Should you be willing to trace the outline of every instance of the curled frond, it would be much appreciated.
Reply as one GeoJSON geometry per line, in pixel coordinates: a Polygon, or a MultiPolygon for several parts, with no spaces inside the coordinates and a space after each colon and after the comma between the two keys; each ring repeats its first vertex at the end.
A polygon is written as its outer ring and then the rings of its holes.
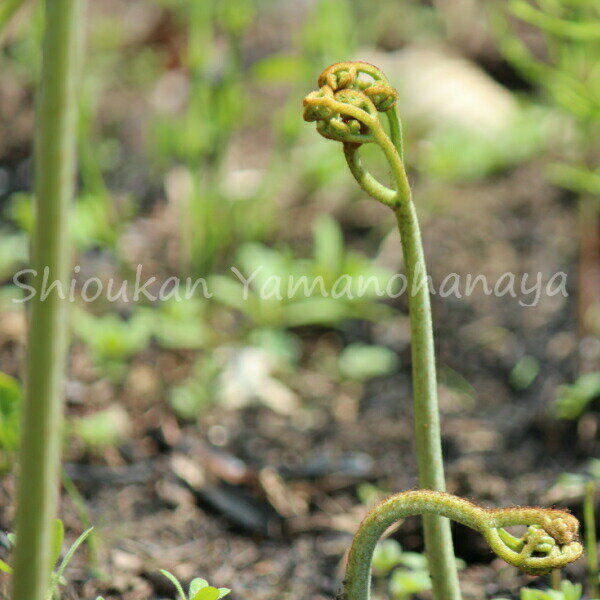
{"type": "Polygon", "coordinates": [[[540,575],[565,566],[581,556],[583,548],[578,541],[579,522],[574,516],[565,511],[532,507],[487,510],[491,520],[487,527],[481,530],[493,550],[507,562],[530,574],[540,575]],[[515,525],[527,525],[527,530],[521,538],[512,537],[504,528],[515,525]]]}
{"type": "Polygon", "coordinates": [[[375,66],[365,62],[347,61],[332,65],[323,71],[317,80],[320,87],[329,86],[333,92],[345,89],[351,89],[363,91],[371,100],[379,112],[385,112],[393,108],[398,97],[398,93],[390,84],[383,72],[375,66]]]}
{"type": "Polygon", "coordinates": [[[393,108],[398,98],[398,93],[391,85],[378,84],[374,84],[364,89],[364,93],[369,97],[379,112],[386,112],[393,108]]]}
{"type": "Polygon", "coordinates": [[[348,143],[361,144],[373,141],[372,129],[378,122],[377,108],[366,94],[358,90],[350,89],[343,89],[334,93],[328,85],[324,85],[319,91],[308,94],[304,100],[304,121],[316,121],[319,133],[329,139],[348,143]]]}
{"type": "Polygon", "coordinates": [[[359,89],[359,75],[361,74],[369,76],[373,82],[381,82],[385,84],[389,83],[384,73],[378,68],[368,63],[360,61],[346,61],[331,65],[322,72],[318,79],[319,86],[328,85],[335,91],[346,88],[354,88],[359,89]]]}
{"type": "Polygon", "coordinates": [[[584,550],[578,540],[579,521],[566,511],[533,507],[520,507],[504,509],[486,509],[457,496],[428,490],[416,490],[398,494],[387,499],[371,510],[359,527],[349,553],[344,589],[341,598],[345,600],[368,600],[370,596],[370,572],[373,553],[378,540],[388,527],[397,521],[413,515],[437,515],[454,520],[480,532],[497,555],[510,564],[530,574],[539,575],[561,568],[578,559],[584,550]],[[514,537],[504,527],[524,525],[528,528],[521,537],[514,537]]]}
{"type": "Polygon", "coordinates": [[[334,64],[323,71],[317,80],[321,89],[309,93],[304,99],[304,120],[317,123],[317,130],[323,137],[344,143],[345,156],[350,170],[361,187],[376,200],[395,210],[402,204],[407,207],[410,200],[410,189],[403,163],[402,137],[400,123],[395,106],[398,95],[381,70],[369,63],[348,61],[334,64]],[[363,166],[357,153],[361,144],[375,142],[380,146],[390,166],[395,190],[382,184],[363,166]],[[389,126],[389,134],[383,126],[378,113],[385,113],[389,126]]]}

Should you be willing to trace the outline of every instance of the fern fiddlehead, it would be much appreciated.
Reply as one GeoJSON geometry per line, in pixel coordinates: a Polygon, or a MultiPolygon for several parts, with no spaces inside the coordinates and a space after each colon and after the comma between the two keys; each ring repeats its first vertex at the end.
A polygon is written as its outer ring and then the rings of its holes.
{"type": "Polygon", "coordinates": [[[486,509],[454,495],[426,490],[416,490],[395,494],[371,510],[362,522],[354,538],[348,557],[343,590],[339,600],[368,600],[370,596],[371,564],[376,544],[381,536],[390,525],[409,516],[422,515],[436,515],[445,517],[467,526],[481,533],[492,550],[506,562],[530,574],[540,575],[555,569],[562,568],[580,557],[584,549],[578,541],[579,524],[576,518],[566,511],[533,507],[518,507],[499,509],[486,509]],[[511,526],[527,526],[526,530],[520,538],[514,536],[504,529],[511,526]]]}
{"type": "MultiPolygon", "coordinates": [[[[385,76],[378,68],[363,62],[345,62],[331,65],[318,78],[320,89],[307,95],[304,101],[304,120],[316,122],[318,132],[325,137],[343,143],[345,157],[350,170],[358,183],[365,192],[394,211],[398,222],[406,271],[411,332],[415,436],[420,488],[444,492],[445,486],[441,442],[432,322],[428,287],[425,283],[427,276],[418,220],[403,162],[402,136],[399,118],[395,106],[398,95],[385,76]],[[367,143],[376,143],[382,150],[390,167],[394,183],[393,189],[381,183],[363,166],[359,154],[360,147],[367,143]],[[379,114],[385,114],[389,125],[389,136],[380,122],[379,114]]],[[[428,514],[423,517],[426,550],[432,576],[432,586],[436,600],[461,600],[449,521],[438,514],[428,514]]]]}
{"type": "Polygon", "coordinates": [[[318,78],[320,89],[307,95],[304,101],[304,120],[316,123],[318,133],[329,139],[342,142],[348,167],[359,185],[366,193],[395,212],[400,233],[406,271],[411,331],[415,433],[420,486],[425,489],[393,496],[371,511],[360,526],[350,550],[342,600],[368,600],[370,591],[370,573],[373,552],[378,539],[388,526],[399,519],[413,515],[423,515],[426,549],[434,596],[438,600],[461,600],[453,551],[449,519],[455,520],[481,532],[494,552],[509,563],[531,574],[539,574],[564,566],[581,555],[582,547],[577,541],[578,522],[571,514],[561,511],[537,508],[484,509],[458,497],[443,493],[445,486],[441,444],[431,312],[426,269],[419,225],[404,164],[400,121],[395,106],[398,95],[383,73],[372,65],[362,62],[342,62],[328,67],[318,78]],[[359,148],[367,142],[380,145],[391,170],[394,186],[388,187],[376,179],[361,163],[359,148]],[[512,525],[527,525],[524,536],[514,537],[504,528],[512,525]],[[388,120],[389,136],[380,122],[379,113],[385,114],[388,120]]]}

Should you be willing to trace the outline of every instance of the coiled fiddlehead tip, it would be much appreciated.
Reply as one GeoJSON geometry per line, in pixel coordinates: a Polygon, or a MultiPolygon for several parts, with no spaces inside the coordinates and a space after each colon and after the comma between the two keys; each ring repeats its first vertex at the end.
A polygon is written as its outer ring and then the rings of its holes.
{"type": "Polygon", "coordinates": [[[395,210],[403,203],[407,207],[410,200],[410,188],[403,163],[402,134],[400,122],[395,106],[398,95],[381,70],[365,62],[341,62],[330,66],[322,72],[318,79],[320,89],[309,93],[304,99],[304,120],[315,121],[317,130],[323,137],[343,143],[345,158],[352,174],[362,189],[374,199],[395,210]],[[380,146],[391,168],[395,189],[384,185],[371,175],[362,164],[357,152],[361,144],[375,142],[380,146]],[[385,113],[389,126],[389,133],[382,126],[379,113],[385,113]]]}
{"type": "Polygon", "coordinates": [[[393,108],[398,98],[398,93],[389,83],[382,71],[372,65],[362,62],[343,62],[332,65],[323,71],[318,79],[320,90],[309,93],[304,99],[304,121],[317,121],[317,131],[326,138],[347,143],[360,144],[373,141],[372,128],[379,124],[378,112],[385,112],[393,108]],[[350,107],[363,111],[358,112],[350,107]]]}
{"type": "Polygon", "coordinates": [[[372,80],[388,84],[389,83],[384,73],[378,68],[371,64],[360,61],[344,61],[332,65],[328,67],[319,75],[318,82],[319,86],[328,85],[335,91],[340,89],[358,86],[358,78],[361,73],[369,76],[372,80]]]}
{"type": "Polygon", "coordinates": [[[363,91],[372,101],[378,112],[385,112],[393,108],[398,98],[398,93],[391,85],[382,71],[369,63],[356,61],[347,61],[332,65],[323,71],[317,80],[320,87],[327,85],[335,92],[344,89],[353,89],[363,91]]]}
{"type": "Polygon", "coordinates": [[[379,112],[386,112],[394,107],[398,98],[398,92],[390,85],[378,84],[374,84],[364,89],[364,93],[369,97],[379,112]]]}
{"type": "Polygon", "coordinates": [[[507,562],[532,575],[539,575],[547,573],[552,570],[561,568],[578,559],[583,554],[583,547],[578,541],[579,521],[567,511],[527,507],[505,509],[489,510],[492,524],[483,532],[493,550],[507,562]],[[521,538],[510,535],[504,528],[512,525],[529,525],[521,538]]]}
{"type": "Polygon", "coordinates": [[[579,521],[569,513],[561,510],[532,507],[518,507],[499,509],[489,509],[481,507],[465,499],[442,492],[427,490],[413,490],[394,495],[374,507],[367,515],[359,527],[349,552],[341,600],[369,600],[372,558],[378,539],[393,523],[413,515],[436,515],[451,519],[480,532],[485,538],[492,551],[508,563],[531,575],[542,575],[554,569],[561,569],[581,556],[583,549],[578,540],[579,521]],[[512,526],[525,526],[526,530],[521,537],[514,536],[504,528],[512,526]]]}
{"type": "Polygon", "coordinates": [[[324,85],[317,91],[310,92],[303,100],[304,111],[303,116],[304,120],[308,122],[332,119],[337,114],[329,104],[328,100],[333,99],[334,94],[331,87],[324,85]]]}
{"type": "Polygon", "coordinates": [[[317,131],[326,138],[347,143],[361,144],[373,141],[373,136],[371,130],[377,119],[377,109],[367,95],[361,91],[353,89],[344,89],[334,92],[328,85],[324,85],[319,91],[312,92],[304,98],[304,121],[317,121],[317,131]]]}

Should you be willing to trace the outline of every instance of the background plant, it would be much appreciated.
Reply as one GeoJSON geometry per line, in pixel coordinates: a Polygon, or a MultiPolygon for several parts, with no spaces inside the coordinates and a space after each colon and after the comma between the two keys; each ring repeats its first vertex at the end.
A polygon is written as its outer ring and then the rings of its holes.
{"type": "MultiPolygon", "coordinates": [[[[63,522],[59,519],[54,519],[52,529],[52,551],[50,565],[51,572],[50,579],[46,596],[44,596],[45,600],[60,600],[61,596],[60,592],[60,588],[66,585],[67,581],[64,576],[65,571],[78,548],[86,541],[92,533],[93,529],[91,528],[82,533],[68,549],[60,563],[59,560],[64,540],[64,527],[63,522]]],[[[0,570],[8,574],[13,574],[12,568],[4,562],[0,560],[0,570]]],[[[16,535],[10,535],[9,539],[12,544],[16,546],[17,540],[16,535]]]]}
{"type": "MultiPolygon", "coordinates": [[[[62,387],[67,338],[65,324],[65,304],[55,293],[42,302],[38,294],[31,307],[20,465],[20,479],[17,500],[17,542],[14,559],[13,600],[42,600],[48,584],[51,543],[49,525],[56,511],[62,416],[62,387]]],[[[85,3],[74,0],[61,0],[46,5],[44,59],[38,105],[36,145],[36,192],[37,226],[33,238],[32,265],[40,274],[47,265],[51,279],[65,282],[69,260],[68,219],[69,205],[73,194],[76,99],[75,95],[78,59],[80,54],[81,12],[85,3]]]]}
{"type": "Polygon", "coordinates": [[[594,159],[598,129],[600,125],[600,79],[596,66],[600,50],[598,20],[600,8],[596,2],[580,2],[572,0],[562,0],[555,2],[528,2],[524,0],[511,0],[506,4],[508,14],[534,28],[540,33],[544,43],[544,58],[540,59],[519,37],[510,33],[508,20],[503,7],[494,11],[494,20],[502,51],[523,77],[539,88],[550,103],[567,115],[574,130],[573,139],[561,161],[548,169],[551,180],[575,193],[578,198],[580,229],[580,257],[578,286],[580,327],[583,333],[593,333],[593,311],[597,301],[597,264],[600,259],[600,243],[598,235],[598,198],[600,191],[594,159]]]}

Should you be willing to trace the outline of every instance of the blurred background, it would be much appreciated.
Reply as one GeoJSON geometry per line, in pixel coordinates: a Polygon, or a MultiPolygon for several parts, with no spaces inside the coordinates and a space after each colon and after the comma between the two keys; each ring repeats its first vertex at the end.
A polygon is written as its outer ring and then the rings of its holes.
{"type": "MultiPolygon", "coordinates": [[[[600,478],[598,427],[600,384],[599,224],[600,2],[575,0],[488,2],[455,0],[95,0],[89,2],[87,48],[80,92],[78,193],[72,215],[73,254],[71,328],[61,514],[71,540],[92,522],[96,533],[72,568],[66,598],[103,596],[131,600],[166,597],[172,588],[156,569],[167,568],[185,581],[199,575],[233,590],[231,597],[257,600],[331,598],[339,585],[343,555],[367,507],[388,493],[417,487],[412,431],[409,331],[406,295],[379,297],[373,287],[365,294],[287,293],[288,277],[322,277],[328,290],[337,280],[362,276],[384,284],[404,267],[393,214],[365,196],[349,174],[339,145],[322,139],[302,118],[302,100],[327,65],[344,60],[365,60],[382,68],[400,94],[407,164],[422,227],[432,287],[448,490],[490,506],[533,503],[568,505],[580,517],[584,481],[600,478]],[[465,294],[467,276],[485,278],[494,295],[481,282],[465,294]],[[150,280],[147,293],[133,299],[135,282],[150,280]],[[187,280],[199,282],[191,299],[184,298],[187,280]]],[[[27,272],[28,236],[33,222],[31,145],[43,15],[40,2],[2,0],[0,18],[0,530],[9,531],[13,523],[14,459],[18,446],[27,272]]],[[[465,598],[513,597],[522,584],[548,587],[548,578],[530,579],[493,558],[479,535],[457,526],[455,540],[465,598]]],[[[428,582],[419,520],[409,520],[376,564],[376,589],[381,598],[427,597],[428,582]]],[[[387,170],[378,152],[365,148],[366,160],[383,179],[387,170]]],[[[572,581],[585,581],[582,560],[567,571],[572,581]]],[[[0,558],[8,546],[0,531],[0,558]]]]}

